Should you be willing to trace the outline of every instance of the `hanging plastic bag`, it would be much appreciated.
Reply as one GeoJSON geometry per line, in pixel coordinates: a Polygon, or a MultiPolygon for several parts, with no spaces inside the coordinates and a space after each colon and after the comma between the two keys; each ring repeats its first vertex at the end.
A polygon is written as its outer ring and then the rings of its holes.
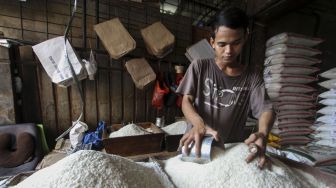
{"type": "Polygon", "coordinates": [[[83,144],[92,144],[92,149],[96,150],[100,150],[104,148],[103,147],[102,136],[105,129],[105,122],[101,121],[98,124],[96,131],[92,132],[90,132],[86,133],[83,139],[83,144]]]}
{"type": "Polygon", "coordinates": [[[88,61],[84,59],[82,60],[84,64],[90,80],[94,80],[94,75],[96,74],[97,70],[97,63],[94,57],[93,51],[91,49],[90,54],[90,56],[89,61],[88,61]]]}

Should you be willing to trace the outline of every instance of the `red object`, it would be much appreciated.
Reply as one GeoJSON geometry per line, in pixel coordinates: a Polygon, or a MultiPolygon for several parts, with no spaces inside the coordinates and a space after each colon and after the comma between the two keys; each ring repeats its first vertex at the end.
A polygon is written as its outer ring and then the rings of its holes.
{"type": "Polygon", "coordinates": [[[161,81],[157,80],[155,86],[152,99],[152,106],[154,106],[156,108],[161,109],[163,106],[164,99],[163,101],[163,99],[165,94],[169,93],[170,90],[169,89],[163,81],[161,81]]]}

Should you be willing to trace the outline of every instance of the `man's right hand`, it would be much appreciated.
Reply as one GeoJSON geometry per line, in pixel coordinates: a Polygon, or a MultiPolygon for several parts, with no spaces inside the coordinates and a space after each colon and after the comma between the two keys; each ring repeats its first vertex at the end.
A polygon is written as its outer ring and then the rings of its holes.
{"type": "Polygon", "coordinates": [[[184,134],[180,141],[179,149],[180,147],[181,149],[183,145],[184,147],[184,151],[183,152],[189,155],[190,151],[189,145],[193,143],[195,144],[195,153],[197,157],[200,157],[201,151],[201,146],[202,140],[205,134],[212,135],[216,141],[219,141],[219,137],[217,131],[216,131],[211,128],[207,126],[193,126],[191,130],[184,134]]]}

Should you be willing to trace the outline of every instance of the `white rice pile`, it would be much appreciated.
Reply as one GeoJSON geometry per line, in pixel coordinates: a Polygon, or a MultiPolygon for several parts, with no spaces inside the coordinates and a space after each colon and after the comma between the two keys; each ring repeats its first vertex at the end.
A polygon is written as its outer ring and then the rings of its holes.
{"type": "Polygon", "coordinates": [[[53,188],[57,187],[62,188],[85,187],[111,187],[115,188],[128,187],[151,188],[170,187],[155,169],[151,168],[151,164],[147,167],[116,155],[110,155],[95,151],[83,150],[70,155],[51,166],[40,170],[35,173],[17,185],[17,187],[28,188],[26,187],[43,188],[53,188]]]}
{"type": "Polygon", "coordinates": [[[109,135],[109,138],[122,137],[127,136],[131,136],[142,135],[149,134],[151,133],[145,130],[145,129],[141,127],[136,125],[137,124],[128,124],[117,131],[113,132],[109,135]]]}
{"type": "Polygon", "coordinates": [[[177,122],[176,122],[167,126],[162,128],[162,130],[168,134],[169,135],[173,135],[184,134],[186,132],[187,126],[187,122],[185,121],[179,121],[177,122]]]}
{"type": "Polygon", "coordinates": [[[248,147],[242,143],[224,150],[217,148],[213,148],[213,161],[206,164],[199,164],[181,161],[180,156],[172,158],[166,161],[164,169],[176,186],[183,188],[193,188],[197,187],[204,188],[209,187],[214,188],[218,187],[239,188],[253,187],[257,188],[264,187],[289,187],[293,188],[312,187],[327,187],[327,186],[317,181],[310,181],[300,174],[296,173],[279,161],[272,159],[272,166],[268,169],[260,170],[257,165],[257,159],[248,164],[245,161],[248,154],[248,147]]]}

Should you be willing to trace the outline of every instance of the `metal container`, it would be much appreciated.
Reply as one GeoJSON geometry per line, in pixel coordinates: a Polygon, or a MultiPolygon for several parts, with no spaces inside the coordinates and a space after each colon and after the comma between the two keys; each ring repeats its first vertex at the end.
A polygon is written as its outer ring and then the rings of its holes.
{"type": "Polygon", "coordinates": [[[188,147],[191,148],[190,154],[188,156],[185,152],[184,154],[184,146],[182,147],[182,151],[181,160],[182,160],[186,162],[192,162],[196,163],[203,164],[207,163],[211,161],[211,149],[214,143],[214,138],[211,136],[205,136],[202,141],[201,148],[201,153],[200,157],[196,157],[195,149],[195,145],[193,144],[192,144],[188,147]]]}

